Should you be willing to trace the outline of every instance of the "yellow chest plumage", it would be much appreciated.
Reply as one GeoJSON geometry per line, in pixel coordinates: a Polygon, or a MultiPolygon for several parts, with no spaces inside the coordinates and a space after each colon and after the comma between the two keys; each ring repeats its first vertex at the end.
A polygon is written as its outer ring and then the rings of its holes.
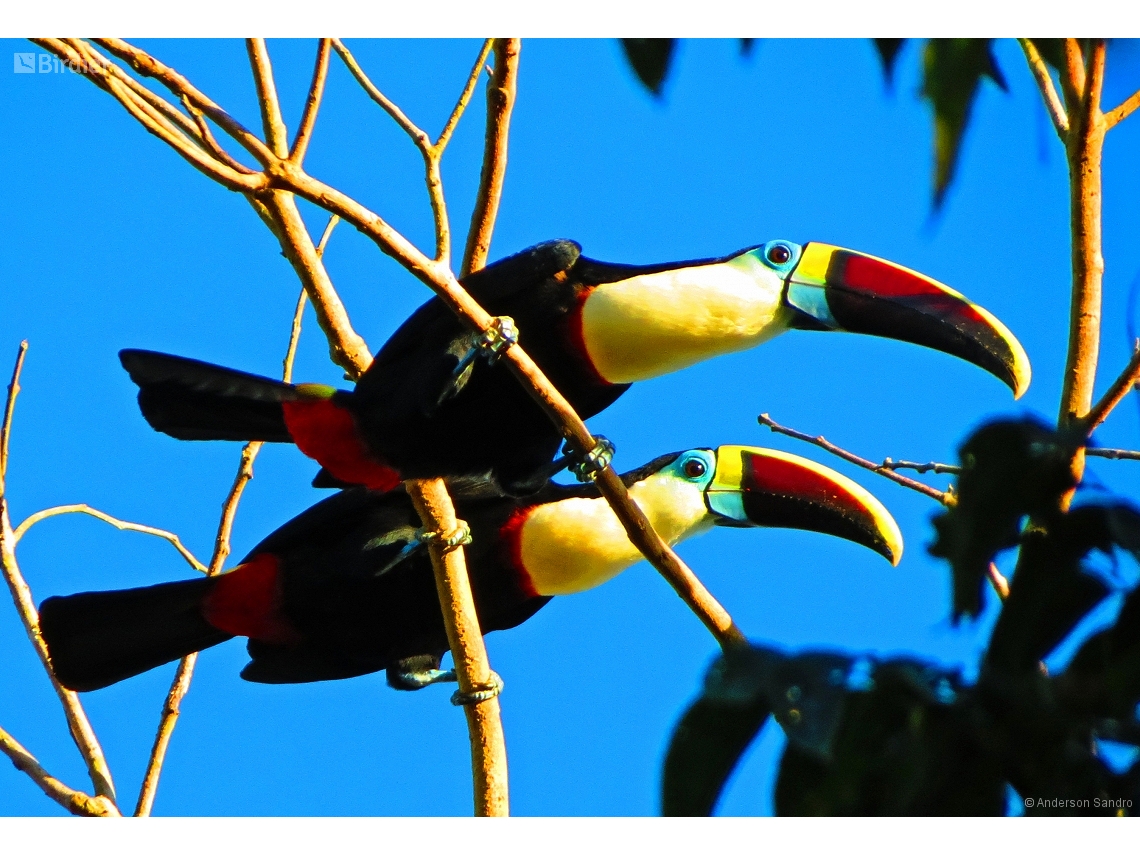
{"type": "Polygon", "coordinates": [[[590,360],[600,375],[611,383],[633,382],[668,373],[717,355],[750,348],[786,330],[788,311],[781,302],[783,283],[776,274],[755,264],[738,263],[728,262],[657,272],[595,287],[582,305],[582,335],[590,360]]]}
{"type": "MultiPolygon", "coordinates": [[[[575,498],[536,507],[521,526],[518,554],[536,592],[543,595],[569,594],[590,589],[607,581],[640,560],[642,556],[629,540],[623,527],[603,498],[575,498]]],[[[632,486],[629,492],[645,512],[655,528],[668,543],[674,544],[713,526],[701,492],[694,484],[671,477],[651,477],[632,486]]]]}

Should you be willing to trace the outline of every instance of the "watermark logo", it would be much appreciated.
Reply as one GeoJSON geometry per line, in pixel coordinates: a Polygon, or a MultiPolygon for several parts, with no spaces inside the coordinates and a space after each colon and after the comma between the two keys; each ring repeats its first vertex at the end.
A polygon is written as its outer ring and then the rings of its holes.
{"type": "Polygon", "coordinates": [[[89,74],[94,70],[94,66],[84,61],[67,61],[46,53],[24,52],[13,52],[13,72],[17,74],[61,74],[65,72],[70,73],[89,74]]]}

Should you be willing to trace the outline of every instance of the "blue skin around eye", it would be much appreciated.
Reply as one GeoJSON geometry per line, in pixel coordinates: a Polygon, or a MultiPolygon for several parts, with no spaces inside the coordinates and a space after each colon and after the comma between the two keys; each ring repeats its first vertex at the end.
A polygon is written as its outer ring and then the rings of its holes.
{"type": "Polygon", "coordinates": [[[761,247],[751,252],[768,267],[774,270],[785,278],[791,273],[799,262],[802,254],[802,246],[785,240],[776,240],[768,242],[761,247]],[[773,263],[768,257],[769,250],[777,246],[785,247],[790,253],[788,260],[780,264],[773,263]]]}
{"type": "Polygon", "coordinates": [[[696,484],[703,490],[709,485],[715,473],[716,460],[713,451],[698,449],[682,453],[667,469],[677,477],[696,484]],[[701,476],[694,478],[685,474],[685,466],[687,462],[694,459],[699,459],[705,466],[705,471],[701,476]]]}

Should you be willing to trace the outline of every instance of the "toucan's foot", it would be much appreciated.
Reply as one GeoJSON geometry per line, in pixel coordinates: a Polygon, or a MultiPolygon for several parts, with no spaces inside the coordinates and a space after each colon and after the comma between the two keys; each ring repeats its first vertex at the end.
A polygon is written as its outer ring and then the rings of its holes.
{"type": "Polygon", "coordinates": [[[458,706],[478,704],[496,697],[500,694],[503,688],[503,681],[495,671],[489,671],[490,678],[488,682],[477,686],[474,691],[467,693],[456,691],[451,698],[451,704],[458,706]]]}
{"type": "Polygon", "coordinates": [[[569,461],[568,468],[580,482],[588,482],[594,480],[598,474],[611,464],[616,449],[613,443],[603,436],[596,434],[594,447],[588,453],[582,454],[568,443],[563,450],[564,458],[569,461]]]}
{"type": "Polygon", "coordinates": [[[493,318],[489,326],[480,335],[459,361],[437,399],[436,406],[441,405],[460,392],[469,378],[472,365],[477,356],[481,356],[486,359],[489,365],[494,365],[506,350],[518,342],[518,331],[511,317],[501,316],[493,318]]]}
{"type": "Polygon", "coordinates": [[[400,667],[389,667],[386,672],[388,685],[395,689],[403,691],[415,691],[437,683],[454,683],[457,679],[454,670],[441,670],[437,668],[427,668],[420,670],[404,670],[400,667]]]}

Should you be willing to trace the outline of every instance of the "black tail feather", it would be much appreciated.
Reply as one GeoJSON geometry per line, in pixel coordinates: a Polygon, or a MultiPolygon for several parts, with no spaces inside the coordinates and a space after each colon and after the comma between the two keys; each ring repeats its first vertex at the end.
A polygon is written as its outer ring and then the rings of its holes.
{"type": "Polygon", "coordinates": [[[91,592],[47,599],[40,605],[40,630],[49,651],[52,667],[58,680],[66,687],[75,691],[90,691],[104,687],[227,640],[232,636],[213,627],[201,616],[201,603],[218,579],[214,577],[187,580],[119,591],[91,592]]]}
{"type": "Polygon", "coordinates": [[[120,361],[140,390],[138,400],[144,417],[154,429],[182,440],[215,440],[293,442],[285,424],[281,403],[299,399],[295,387],[279,381],[191,359],[151,351],[127,349],[119,352],[120,361]]]}

